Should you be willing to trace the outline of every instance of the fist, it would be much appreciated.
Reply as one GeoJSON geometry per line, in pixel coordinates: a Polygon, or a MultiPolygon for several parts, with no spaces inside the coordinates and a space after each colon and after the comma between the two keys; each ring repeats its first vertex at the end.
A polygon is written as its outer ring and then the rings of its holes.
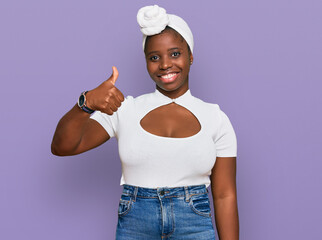
{"type": "Polygon", "coordinates": [[[116,89],[115,84],[119,74],[117,68],[114,66],[112,67],[113,71],[112,75],[105,81],[97,87],[94,89],[89,91],[86,95],[86,104],[89,108],[94,110],[98,110],[107,114],[111,115],[118,110],[117,109],[121,106],[121,102],[125,101],[124,100],[124,96],[121,91],[117,88],[116,89]]]}

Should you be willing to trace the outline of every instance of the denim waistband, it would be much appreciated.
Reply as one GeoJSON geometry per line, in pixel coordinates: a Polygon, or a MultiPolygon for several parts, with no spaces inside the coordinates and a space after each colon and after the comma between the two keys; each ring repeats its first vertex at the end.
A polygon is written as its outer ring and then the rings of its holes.
{"type": "Polygon", "coordinates": [[[188,201],[189,201],[190,196],[208,193],[208,189],[207,189],[205,184],[197,185],[193,185],[178,187],[167,187],[149,188],[141,187],[127,184],[123,184],[123,192],[121,193],[134,197],[134,202],[137,196],[138,197],[149,198],[170,197],[180,197],[185,196],[187,202],[188,201]]]}

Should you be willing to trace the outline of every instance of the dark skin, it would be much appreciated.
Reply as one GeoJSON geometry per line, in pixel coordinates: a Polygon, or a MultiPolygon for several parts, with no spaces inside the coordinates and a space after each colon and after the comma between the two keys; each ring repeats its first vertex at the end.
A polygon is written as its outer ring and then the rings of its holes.
{"type": "MultiPolygon", "coordinates": [[[[162,33],[149,37],[146,43],[145,50],[147,69],[158,90],[165,95],[171,98],[177,98],[186,92],[189,88],[188,84],[190,67],[193,57],[186,42],[178,33],[171,29],[167,28],[162,33]],[[164,77],[176,75],[173,81],[167,83],[164,77]]],[[[210,177],[211,181],[211,186],[217,230],[220,240],[235,240],[239,239],[239,229],[236,186],[236,157],[217,157],[210,177]]],[[[89,118],[90,115],[83,111],[75,104],[74,107],[62,117],[57,126],[52,143],[52,153],[59,156],[65,156],[78,154],[89,150],[96,147],[109,140],[110,137],[103,127],[96,121],[89,118]]],[[[196,134],[200,129],[200,124],[198,120],[190,111],[175,103],[171,103],[153,110],[146,115],[140,122],[141,126],[147,131],[153,134],[165,137],[187,137],[196,134]]],[[[118,77],[117,69],[113,66],[113,73],[110,78],[94,89],[88,92],[86,96],[88,105],[92,110],[98,110],[110,115],[118,109],[124,100],[124,96],[120,90],[116,88],[115,83],[118,77]]]]}
{"type": "MultiPolygon", "coordinates": [[[[190,66],[192,64],[193,58],[192,54],[189,52],[187,44],[180,34],[170,28],[167,28],[160,34],[148,37],[145,46],[145,56],[147,69],[151,78],[156,84],[156,88],[165,95],[171,98],[176,98],[182,95],[189,89],[188,82],[190,66]],[[174,81],[168,82],[164,82],[162,78],[170,74],[175,74],[176,76],[174,81]]],[[[199,122],[193,114],[185,108],[175,103],[171,103],[153,110],[146,115],[140,122],[141,126],[147,131],[156,135],[166,137],[175,137],[180,138],[194,135],[199,132],[201,127],[199,122]]]]}
{"type": "MultiPolygon", "coordinates": [[[[90,115],[79,108],[77,104],[75,104],[72,109],[61,118],[56,128],[51,145],[51,150],[54,155],[61,156],[67,156],[79,154],[94,148],[102,144],[111,138],[109,135],[101,125],[97,121],[90,119],[90,115]]],[[[88,107],[94,110],[98,110],[110,115],[114,112],[121,106],[121,102],[124,101],[124,96],[120,90],[115,87],[115,83],[118,77],[118,70],[113,66],[113,73],[110,78],[105,81],[100,85],[86,94],[87,104],[88,107]]]]}
{"type": "Polygon", "coordinates": [[[237,203],[236,180],[236,157],[217,157],[210,177],[211,183],[211,188],[213,200],[215,216],[216,225],[218,234],[220,240],[239,240],[239,226],[238,207],[237,203]]]}
{"type": "Polygon", "coordinates": [[[159,34],[148,37],[145,44],[145,54],[147,70],[151,78],[156,84],[156,88],[165,95],[171,98],[177,98],[186,92],[189,88],[188,84],[190,67],[193,61],[193,57],[186,42],[181,35],[171,28],[168,27],[159,34]],[[179,75],[174,83],[164,83],[160,80],[160,76],[168,73],[176,73],[179,75]]]}
{"type": "MultiPolygon", "coordinates": [[[[156,84],[157,89],[164,94],[171,98],[175,98],[180,96],[188,90],[189,71],[193,58],[185,40],[177,33],[173,30],[167,29],[160,34],[150,37],[146,43],[145,48],[145,53],[148,72],[156,84]],[[179,72],[180,76],[173,82],[169,84],[160,81],[160,74],[164,74],[169,72],[179,72]],[[179,56],[175,51],[179,51],[179,56]]],[[[239,228],[236,184],[236,157],[217,157],[211,175],[211,186],[217,231],[220,240],[235,240],[239,239],[239,228]]],[[[146,115],[141,122],[146,124],[146,130],[160,136],[185,137],[196,134],[200,129],[200,125],[197,119],[188,114],[188,110],[182,110],[180,106],[174,103],[160,107],[146,115]],[[180,124],[186,123],[190,122],[181,129],[180,124]],[[144,122],[145,118],[149,120],[144,122]]]]}

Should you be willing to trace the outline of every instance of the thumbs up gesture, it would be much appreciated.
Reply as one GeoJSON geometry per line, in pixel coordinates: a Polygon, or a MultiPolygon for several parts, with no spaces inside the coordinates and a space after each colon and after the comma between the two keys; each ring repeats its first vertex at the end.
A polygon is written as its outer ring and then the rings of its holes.
{"type": "Polygon", "coordinates": [[[116,89],[115,84],[119,74],[117,68],[114,66],[112,67],[113,71],[112,75],[105,81],[99,85],[99,86],[92,90],[87,92],[86,97],[86,103],[89,108],[94,110],[98,110],[107,114],[111,115],[118,110],[117,109],[121,106],[121,102],[125,101],[124,100],[124,96],[121,91],[117,88],[116,89]]]}

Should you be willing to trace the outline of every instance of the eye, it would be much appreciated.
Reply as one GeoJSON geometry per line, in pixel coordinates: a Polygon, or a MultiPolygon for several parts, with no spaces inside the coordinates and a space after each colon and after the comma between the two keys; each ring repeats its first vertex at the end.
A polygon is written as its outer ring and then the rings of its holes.
{"type": "Polygon", "coordinates": [[[160,58],[156,55],[152,56],[149,58],[151,61],[156,61],[160,58]]]}
{"type": "Polygon", "coordinates": [[[178,52],[173,52],[172,55],[173,57],[177,57],[182,53],[178,52]]]}

